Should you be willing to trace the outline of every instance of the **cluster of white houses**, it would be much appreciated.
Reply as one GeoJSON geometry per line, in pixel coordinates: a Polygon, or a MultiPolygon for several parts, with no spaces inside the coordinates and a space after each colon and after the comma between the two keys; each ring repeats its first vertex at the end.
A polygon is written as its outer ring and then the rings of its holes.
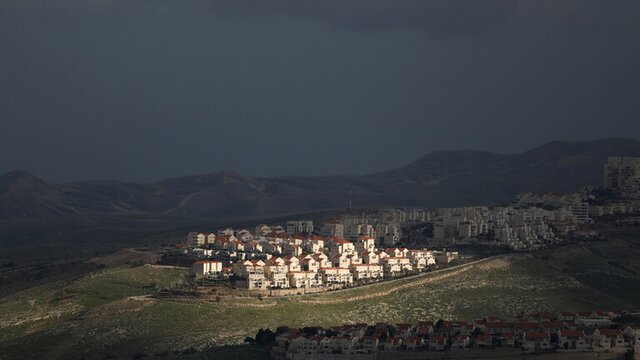
{"type": "Polygon", "coordinates": [[[192,269],[197,278],[204,277],[221,278],[225,272],[232,273],[238,288],[253,290],[324,287],[329,286],[343,286],[385,279],[422,271],[435,264],[447,264],[458,256],[457,252],[423,250],[412,250],[401,247],[394,247],[383,250],[378,250],[373,237],[361,236],[356,241],[350,241],[337,237],[325,237],[317,235],[290,235],[285,232],[273,232],[256,236],[244,236],[246,232],[227,229],[218,234],[210,233],[189,233],[187,241],[190,247],[189,251],[200,256],[200,260],[193,263],[192,269]],[[220,251],[235,255],[233,260],[214,259],[220,251]]]}
{"type": "Polygon", "coordinates": [[[459,351],[475,349],[520,349],[528,351],[563,351],[572,352],[625,350],[636,344],[640,344],[640,325],[625,325],[619,328],[610,320],[621,314],[607,311],[594,311],[582,313],[566,312],[553,314],[549,313],[536,313],[511,321],[507,321],[493,317],[477,319],[470,321],[423,321],[416,323],[393,324],[381,323],[372,325],[364,324],[353,324],[324,329],[320,327],[307,327],[303,329],[290,329],[277,334],[276,339],[275,353],[287,358],[292,359],[318,358],[323,354],[373,354],[382,351],[459,351]]]}

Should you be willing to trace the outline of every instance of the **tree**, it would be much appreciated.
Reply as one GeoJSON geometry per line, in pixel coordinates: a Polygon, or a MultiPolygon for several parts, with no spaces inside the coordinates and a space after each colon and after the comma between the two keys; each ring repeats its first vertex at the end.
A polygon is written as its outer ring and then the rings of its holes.
{"type": "Polygon", "coordinates": [[[258,331],[255,337],[255,342],[261,345],[270,345],[275,342],[275,339],[276,335],[274,332],[267,328],[266,330],[260,329],[258,331]]]}

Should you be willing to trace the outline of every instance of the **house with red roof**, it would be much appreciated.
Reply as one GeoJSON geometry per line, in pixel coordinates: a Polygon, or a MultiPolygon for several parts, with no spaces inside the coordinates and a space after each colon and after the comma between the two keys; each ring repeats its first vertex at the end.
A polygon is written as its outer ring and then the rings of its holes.
{"type": "Polygon", "coordinates": [[[236,287],[250,290],[257,289],[268,289],[271,285],[270,281],[265,276],[265,262],[261,260],[244,260],[234,264],[233,269],[234,275],[238,278],[236,281],[236,287]]]}
{"type": "Polygon", "coordinates": [[[519,336],[523,335],[524,332],[535,332],[539,330],[540,328],[540,324],[536,322],[517,322],[513,323],[513,333],[519,336]]]}
{"type": "Polygon", "coordinates": [[[541,350],[552,350],[551,340],[550,332],[525,331],[523,334],[523,349],[530,351],[541,350]]]}
{"type": "Polygon", "coordinates": [[[420,349],[421,348],[425,345],[424,339],[422,337],[416,336],[411,336],[404,339],[403,343],[407,350],[411,351],[415,351],[420,349]]]}
{"type": "Polygon", "coordinates": [[[379,264],[380,260],[380,257],[376,251],[365,251],[360,254],[360,256],[365,264],[370,264],[375,265],[379,264]]]}
{"type": "Polygon", "coordinates": [[[282,250],[284,254],[292,256],[298,256],[302,255],[303,251],[302,245],[298,245],[293,243],[289,243],[284,245],[282,250]]]}
{"type": "Polygon", "coordinates": [[[356,339],[352,337],[346,336],[334,336],[330,338],[330,343],[333,350],[345,354],[349,353],[352,348],[354,347],[356,339]]]}
{"type": "Polygon", "coordinates": [[[395,350],[400,350],[401,346],[402,346],[403,342],[401,338],[397,336],[387,338],[384,344],[384,349],[388,351],[395,350]]]}
{"type": "Polygon", "coordinates": [[[333,268],[320,268],[319,272],[322,274],[322,279],[323,283],[328,285],[337,284],[353,284],[353,276],[351,272],[350,272],[348,268],[341,268],[335,267],[333,268]]]}
{"type": "Polygon", "coordinates": [[[289,285],[294,288],[305,288],[322,286],[323,282],[322,279],[322,275],[316,272],[310,271],[295,271],[293,272],[288,272],[286,275],[289,281],[289,285]]]}
{"type": "Polygon", "coordinates": [[[452,343],[451,345],[451,349],[464,349],[468,347],[469,347],[470,341],[470,340],[469,336],[463,335],[459,335],[454,338],[452,343]]]}
{"type": "Polygon", "coordinates": [[[330,260],[329,256],[321,252],[317,252],[309,255],[306,257],[311,257],[319,263],[319,267],[322,268],[326,268],[334,266],[330,260]]]}
{"type": "Polygon", "coordinates": [[[574,321],[576,317],[576,313],[574,312],[561,312],[557,314],[557,316],[558,320],[563,321],[573,322],[574,321]]]}
{"type": "Polygon", "coordinates": [[[367,236],[359,236],[357,240],[355,240],[355,246],[357,251],[363,252],[370,251],[374,251],[375,249],[375,239],[371,237],[367,236]]]}
{"type": "Polygon", "coordinates": [[[565,326],[564,322],[555,320],[556,321],[543,321],[540,326],[543,331],[547,331],[552,333],[556,333],[565,328],[565,326]]]}
{"type": "Polygon", "coordinates": [[[488,334],[481,334],[476,337],[475,342],[475,346],[478,348],[491,348],[493,345],[493,339],[492,335],[488,334]]]}
{"type": "Polygon", "coordinates": [[[328,243],[329,247],[329,251],[332,255],[336,255],[347,254],[347,255],[356,253],[355,247],[353,243],[346,240],[342,238],[336,237],[331,237],[328,243]]]}
{"type": "Polygon", "coordinates": [[[286,256],[282,259],[284,260],[284,265],[287,267],[288,271],[300,271],[302,270],[301,263],[298,257],[294,256],[286,256]]]}
{"type": "Polygon", "coordinates": [[[430,351],[442,351],[446,349],[447,342],[447,338],[443,336],[437,335],[431,335],[429,338],[428,342],[428,346],[430,351]]]}
{"type": "Polygon", "coordinates": [[[399,323],[394,325],[395,331],[395,335],[405,338],[413,335],[413,333],[412,324],[408,323],[399,323]]]}
{"type": "Polygon", "coordinates": [[[362,338],[361,345],[362,348],[365,352],[370,353],[377,352],[379,348],[380,342],[379,336],[371,335],[373,336],[365,336],[362,338]]]}
{"type": "Polygon", "coordinates": [[[514,348],[515,346],[515,335],[512,333],[503,333],[498,336],[498,339],[500,343],[500,346],[504,348],[514,348]]]}
{"type": "Polygon", "coordinates": [[[383,269],[381,265],[359,264],[355,264],[348,267],[353,275],[354,281],[360,280],[377,279],[382,279],[384,275],[383,269]]]}
{"type": "Polygon", "coordinates": [[[599,328],[594,331],[592,335],[593,341],[594,346],[598,346],[603,348],[620,347],[624,347],[630,345],[624,338],[622,330],[616,329],[599,328]]]}
{"type": "Polygon", "coordinates": [[[511,333],[513,330],[513,324],[509,322],[499,321],[488,321],[484,323],[485,331],[491,334],[511,333]]]}
{"type": "Polygon", "coordinates": [[[315,354],[318,350],[318,342],[300,335],[292,335],[287,339],[285,347],[287,347],[287,352],[294,354],[308,354],[306,355],[315,354]]]}
{"type": "Polygon", "coordinates": [[[321,236],[312,235],[311,237],[303,242],[303,246],[304,250],[310,253],[314,253],[323,251],[325,242],[324,243],[324,238],[320,237],[321,236]]]}
{"type": "Polygon", "coordinates": [[[587,340],[587,337],[584,331],[580,330],[561,330],[558,334],[558,346],[560,349],[571,350],[580,350],[584,351],[589,349],[591,347],[587,340]]]}
{"type": "Polygon", "coordinates": [[[626,335],[630,340],[632,344],[640,344],[640,324],[635,324],[633,325],[627,326],[624,330],[624,335],[626,335]]]}

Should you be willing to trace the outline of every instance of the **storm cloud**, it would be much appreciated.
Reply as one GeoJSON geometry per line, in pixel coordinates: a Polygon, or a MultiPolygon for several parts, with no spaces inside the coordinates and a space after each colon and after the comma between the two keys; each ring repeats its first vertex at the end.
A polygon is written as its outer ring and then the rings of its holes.
{"type": "Polygon", "coordinates": [[[52,181],[104,178],[144,181],[188,174],[232,170],[249,175],[361,174],[388,169],[411,161],[433,150],[470,148],[515,153],[554,139],[579,140],[640,135],[640,41],[640,1],[489,0],[485,1],[354,0],[350,1],[323,0],[0,0],[0,172],[23,168],[52,181]]]}
{"type": "Polygon", "coordinates": [[[483,1],[467,0],[452,1],[448,0],[400,0],[396,1],[380,0],[354,0],[350,1],[332,0],[317,1],[313,0],[277,0],[271,1],[249,0],[210,0],[207,8],[216,13],[234,16],[258,15],[283,16],[311,19],[336,25],[346,29],[373,30],[385,30],[401,28],[420,29],[431,35],[438,37],[449,37],[459,35],[471,36],[487,31],[505,20],[516,8],[516,2],[508,0],[483,1]]]}

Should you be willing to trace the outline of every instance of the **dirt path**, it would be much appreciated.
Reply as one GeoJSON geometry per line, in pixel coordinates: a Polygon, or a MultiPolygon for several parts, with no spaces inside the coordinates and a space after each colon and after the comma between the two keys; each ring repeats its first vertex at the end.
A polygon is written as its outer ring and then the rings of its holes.
{"type": "MultiPolygon", "coordinates": [[[[485,268],[491,268],[493,261],[500,261],[500,268],[508,261],[501,259],[509,255],[497,255],[477,260],[467,263],[414,276],[407,278],[402,278],[396,279],[344,289],[334,290],[330,292],[326,292],[315,295],[306,295],[309,296],[324,296],[330,294],[340,294],[360,291],[368,288],[385,287],[385,289],[376,292],[373,294],[383,294],[372,296],[366,295],[366,298],[387,295],[398,290],[415,286],[419,286],[453,276],[468,270],[472,267],[479,265],[485,268]],[[390,289],[386,289],[387,286],[392,285],[397,283],[401,284],[390,289]]],[[[307,302],[313,303],[319,299],[296,299],[288,296],[282,298],[287,298],[292,301],[307,302]]],[[[355,301],[355,300],[340,298],[339,301],[331,302],[332,303],[343,301],[355,301]]],[[[353,297],[352,299],[362,300],[360,297],[353,297]]],[[[303,298],[305,295],[301,295],[303,298]]]]}
{"type": "MultiPolygon", "coordinates": [[[[329,297],[325,299],[306,299],[302,298],[298,299],[293,298],[289,301],[314,304],[333,304],[347,302],[360,301],[389,295],[392,293],[408,288],[419,286],[438,281],[454,276],[467,271],[472,267],[467,265],[466,267],[438,275],[420,279],[403,284],[400,284],[391,288],[366,294],[358,296],[349,297],[331,298],[329,297]]],[[[362,287],[357,288],[359,291],[362,287]]],[[[350,290],[356,290],[354,289],[347,289],[350,290]]]]}

